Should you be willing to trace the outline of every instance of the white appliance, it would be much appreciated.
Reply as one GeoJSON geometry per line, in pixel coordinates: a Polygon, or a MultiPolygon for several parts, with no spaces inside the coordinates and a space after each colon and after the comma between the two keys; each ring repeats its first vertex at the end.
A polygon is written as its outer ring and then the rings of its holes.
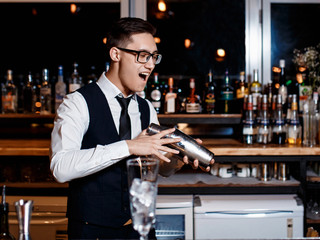
{"type": "Polygon", "coordinates": [[[303,238],[303,206],[301,200],[295,195],[206,195],[200,195],[199,199],[195,199],[194,206],[194,223],[195,239],[199,240],[202,239],[272,239],[299,238],[303,238]]]}
{"type": "Polygon", "coordinates": [[[156,210],[156,223],[155,227],[156,231],[156,236],[158,240],[184,239],[188,240],[190,239],[194,239],[193,234],[193,195],[158,195],[157,199],[156,210]]]}

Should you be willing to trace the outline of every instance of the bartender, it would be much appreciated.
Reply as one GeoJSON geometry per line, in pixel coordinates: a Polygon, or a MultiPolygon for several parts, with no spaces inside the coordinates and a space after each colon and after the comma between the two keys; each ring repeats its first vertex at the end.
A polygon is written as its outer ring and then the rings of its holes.
{"type": "MultiPolygon", "coordinates": [[[[170,161],[166,154],[179,154],[177,150],[165,146],[182,140],[161,138],[175,130],[169,129],[152,136],[146,135],[146,129],[150,123],[159,124],[156,112],[149,101],[141,98],[134,93],[143,90],[155,66],[161,62],[161,56],[158,52],[154,37],[156,30],[150,23],[138,18],[122,18],[113,25],[107,37],[107,44],[109,55],[111,59],[110,69],[102,74],[98,81],[91,83],[68,95],[58,109],[51,138],[51,171],[58,182],[69,182],[67,217],[68,217],[68,233],[69,239],[138,239],[139,235],[133,228],[130,214],[128,188],[126,172],[126,160],[132,155],[153,155],[159,158],[161,162],[169,162],[177,169],[182,166],[170,161]]],[[[149,238],[154,239],[155,233],[154,229],[149,233],[149,238]]],[[[193,163],[194,168],[199,167],[196,159],[193,163]]],[[[187,163],[189,159],[185,157],[183,162],[187,163]]]]}

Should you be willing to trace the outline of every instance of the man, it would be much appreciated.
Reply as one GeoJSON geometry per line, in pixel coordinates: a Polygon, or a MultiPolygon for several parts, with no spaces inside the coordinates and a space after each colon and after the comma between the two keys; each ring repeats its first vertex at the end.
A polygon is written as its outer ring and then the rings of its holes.
{"type": "MultiPolygon", "coordinates": [[[[58,109],[52,133],[51,150],[51,169],[58,182],[69,182],[68,206],[67,215],[69,220],[68,229],[69,239],[128,239],[139,238],[138,233],[132,229],[129,205],[128,188],[126,172],[126,159],[132,155],[156,155],[161,161],[170,162],[164,153],[175,154],[179,152],[165,146],[171,143],[178,142],[182,139],[162,139],[162,137],[174,131],[174,129],[169,129],[152,136],[148,136],[145,129],[151,122],[158,123],[157,115],[150,102],[138,97],[135,93],[143,90],[156,64],[160,62],[161,58],[154,40],[155,28],[149,23],[139,18],[122,18],[114,24],[107,38],[108,49],[111,60],[110,68],[107,73],[103,73],[97,82],[89,84],[66,97],[58,109]],[[131,129],[125,129],[125,125],[129,125],[131,129]],[[129,117],[125,114],[128,110],[129,117]]],[[[154,229],[151,233],[151,237],[155,237],[154,229]]],[[[198,164],[196,160],[194,164],[196,168],[198,164]]],[[[186,163],[187,158],[183,158],[186,163]]]]}

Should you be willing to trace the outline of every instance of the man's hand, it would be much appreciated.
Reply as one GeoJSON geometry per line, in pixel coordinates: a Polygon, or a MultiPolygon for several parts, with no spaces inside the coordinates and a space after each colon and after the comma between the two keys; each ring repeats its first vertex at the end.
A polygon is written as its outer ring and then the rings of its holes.
{"type": "MultiPolygon", "coordinates": [[[[203,167],[199,165],[199,163],[198,159],[195,159],[191,165],[193,169],[197,169],[199,167],[202,171],[209,172],[210,170],[210,166],[209,166],[206,168],[203,167]]],[[[186,164],[190,164],[190,163],[187,156],[184,156],[183,161],[186,164]]],[[[202,144],[202,140],[200,139],[194,139],[198,142],[196,143],[202,144]]],[[[214,164],[214,160],[213,158],[210,162],[210,165],[214,164]]]]}
{"type": "Polygon", "coordinates": [[[163,145],[180,142],[183,139],[179,138],[162,138],[166,135],[171,133],[175,131],[175,128],[171,128],[151,136],[146,133],[146,130],[144,130],[134,139],[130,140],[126,140],[129,150],[130,154],[137,155],[155,155],[162,160],[167,161],[165,162],[169,162],[171,161],[160,152],[158,151],[162,151],[170,153],[177,154],[179,153],[179,151],[165,146],[163,145]]]}

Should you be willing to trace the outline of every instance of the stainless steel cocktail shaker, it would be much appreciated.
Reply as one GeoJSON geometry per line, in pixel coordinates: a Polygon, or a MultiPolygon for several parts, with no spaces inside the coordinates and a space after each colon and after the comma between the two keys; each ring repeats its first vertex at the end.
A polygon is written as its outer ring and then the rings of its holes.
{"type": "Polygon", "coordinates": [[[33,205],[33,201],[31,200],[26,201],[22,199],[18,200],[20,201],[15,202],[15,204],[17,215],[19,226],[19,240],[31,240],[31,237],[29,231],[31,217],[33,205]]]}
{"type": "MultiPolygon", "coordinates": [[[[177,143],[169,144],[169,146],[175,149],[180,151],[179,155],[182,160],[183,156],[187,156],[190,162],[194,161],[192,160],[198,159],[200,165],[206,168],[210,165],[210,161],[213,159],[214,153],[213,153],[203,146],[197,143],[193,138],[188,135],[177,129],[172,133],[167,135],[166,134],[165,138],[179,138],[183,139],[181,141],[177,143]]],[[[168,129],[167,127],[156,125],[158,124],[151,123],[147,129],[147,132],[149,135],[153,135],[158,133],[163,130],[168,129]]]]}

